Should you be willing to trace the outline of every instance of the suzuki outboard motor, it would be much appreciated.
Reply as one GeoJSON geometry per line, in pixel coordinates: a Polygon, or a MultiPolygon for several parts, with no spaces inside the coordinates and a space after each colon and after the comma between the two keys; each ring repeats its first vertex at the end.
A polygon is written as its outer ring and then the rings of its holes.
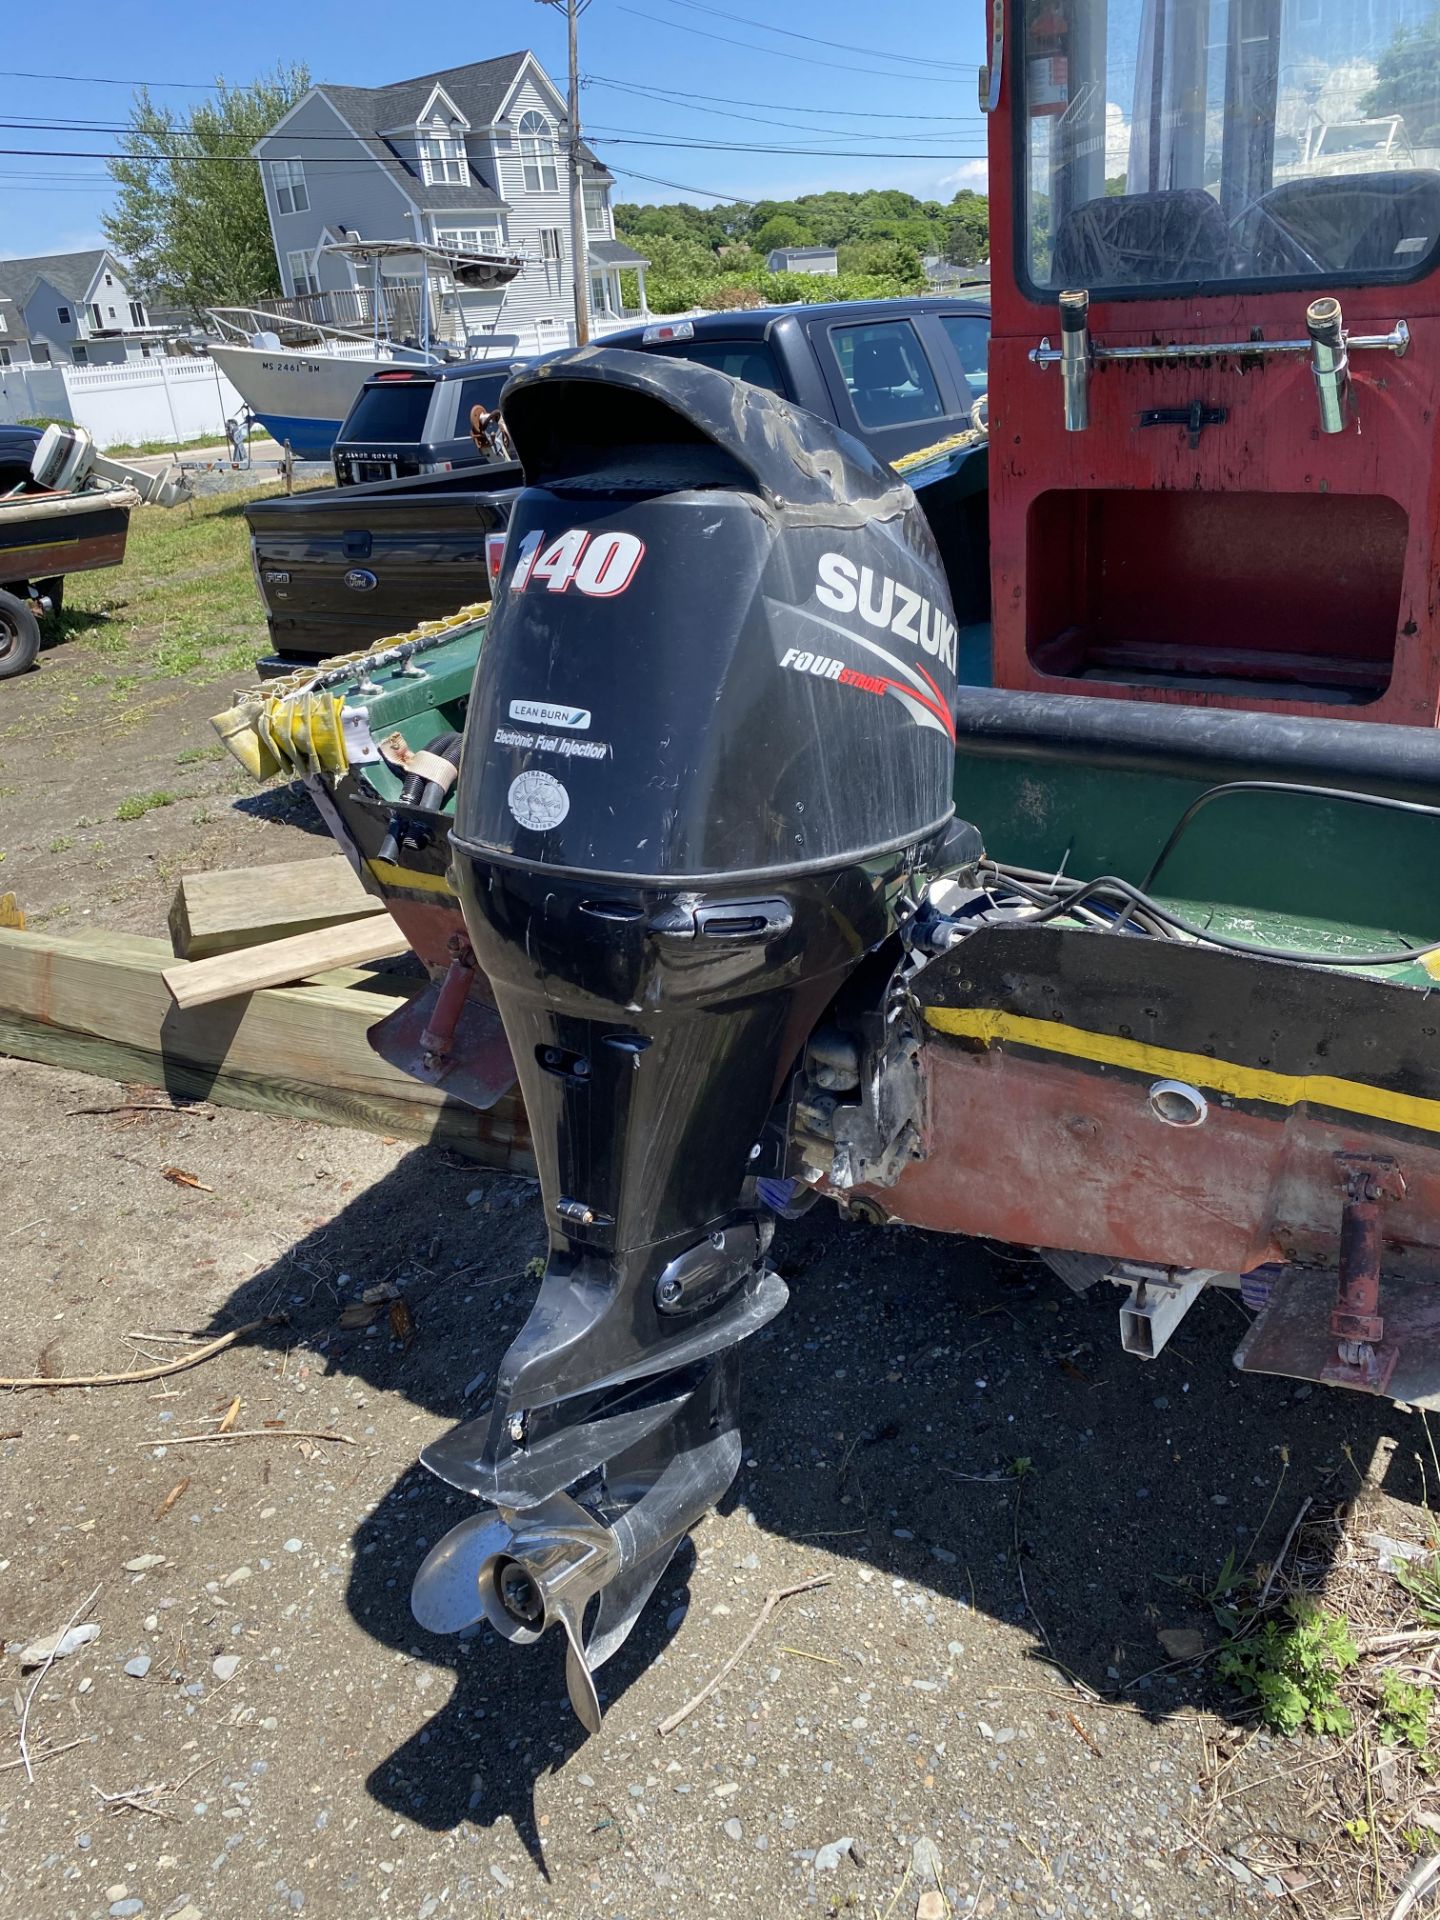
{"type": "Polygon", "coordinates": [[[464,1630],[481,1618],[520,1644],[558,1622],[568,1643],[569,1698],[589,1730],[600,1724],[593,1672],[621,1645],[686,1530],[725,1493],[741,1459],[735,1408],[738,1345],[782,1310],[787,1288],[764,1263],[771,1223],[756,1193],[757,1142],[810,1033],[849,973],[888,937],[936,864],[952,813],[955,630],[940,561],[913,494],[857,442],[765,391],[688,362],[619,351],[589,350],[516,376],[503,404],[525,472],[468,717],[453,839],[455,880],[475,957],[492,984],[528,1109],[546,1209],[550,1253],[533,1312],[502,1361],[491,1411],[428,1448],[426,1466],[486,1504],[433,1548],[414,1582],[415,1616],[434,1631],[464,1630]]]}

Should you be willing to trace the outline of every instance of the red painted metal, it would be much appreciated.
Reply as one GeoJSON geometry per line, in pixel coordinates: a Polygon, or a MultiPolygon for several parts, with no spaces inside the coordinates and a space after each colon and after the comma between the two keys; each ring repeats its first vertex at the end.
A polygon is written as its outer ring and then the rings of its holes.
{"type": "MultiPolygon", "coordinates": [[[[1150,1110],[1148,1078],[1012,1053],[998,1046],[977,1053],[932,1037],[920,1056],[927,1081],[927,1155],[907,1167],[893,1187],[856,1190],[881,1213],[924,1228],[1153,1263],[1243,1273],[1270,1262],[1338,1264],[1344,1191],[1337,1154],[1369,1156],[1394,1144],[1382,1127],[1343,1123],[1304,1106],[1268,1114],[1212,1103],[1202,1126],[1168,1127],[1150,1110]]],[[[1403,1249],[1440,1251],[1440,1140],[1418,1137],[1405,1147],[1405,1192],[1386,1207],[1384,1230],[1387,1263],[1403,1249]]]]}
{"type": "MultiPolygon", "coordinates": [[[[1403,317],[1413,336],[1408,353],[1355,352],[1349,360],[1356,419],[1340,434],[1320,433],[1315,385],[1305,357],[1256,362],[1096,363],[1089,382],[1089,428],[1064,431],[1059,367],[1032,366],[1027,355],[1043,338],[1059,343],[1058,306],[1022,290],[1015,255],[1012,89],[1021,23],[1009,16],[998,110],[989,117],[993,311],[990,369],[991,529],[995,680],[1002,686],[1432,726],[1440,719],[1440,627],[1434,593],[1440,558],[1440,274],[1411,284],[1338,289],[1348,332],[1384,334],[1403,317]],[[1224,407],[1226,421],[1203,429],[1193,450],[1183,427],[1141,427],[1141,411],[1194,406],[1224,407]],[[1104,676],[1137,671],[1152,676],[1143,686],[1104,676]]],[[[1091,302],[1088,324],[1096,344],[1206,343],[1304,337],[1308,294],[1302,290],[1091,302]]]]}

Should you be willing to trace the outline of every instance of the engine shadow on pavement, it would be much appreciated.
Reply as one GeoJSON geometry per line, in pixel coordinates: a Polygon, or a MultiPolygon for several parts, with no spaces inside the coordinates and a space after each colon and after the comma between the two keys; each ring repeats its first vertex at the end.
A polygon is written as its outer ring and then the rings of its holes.
{"type": "MultiPolygon", "coordinates": [[[[973,1242],[844,1222],[823,1202],[801,1221],[781,1224],[770,1258],[791,1284],[790,1307],[746,1347],[740,1404],[745,1464],[726,1503],[747,1507],[761,1530],[908,1580],[1015,1627],[1099,1694],[1131,1700],[1155,1720],[1199,1699],[1225,1710],[1205,1676],[1164,1671],[1157,1628],[1214,1627],[1199,1599],[1227,1559],[1273,1560],[1303,1499],[1343,1500],[1366,1476],[1402,1501],[1422,1499],[1420,1422],[1384,1400],[1234,1372],[1230,1358],[1250,1318],[1233,1295],[1204,1295],[1159,1359],[1148,1364],[1120,1352],[1115,1288],[1077,1297],[1039,1263],[973,1242]]],[[[545,1245],[537,1188],[420,1148],[232,1296],[217,1326],[284,1311],[269,1340],[448,1421],[477,1416],[498,1360],[526,1316],[536,1283],[525,1266],[545,1245]],[[338,1326],[341,1304],[391,1274],[401,1283],[417,1329],[411,1342],[338,1326]]],[[[367,1784],[380,1803],[434,1831],[510,1819],[543,1872],[532,1786],[584,1741],[566,1699],[559,1631],[526,1650],[503,1645],[484,1626],[464,1642],[426,1634],[409,1614],[409,1583],[425,1552],[472,1504],[407,1458],[395,1460],[396,1480],[356,1530],[346,1601],[357,1624],[384,1646],[451,1665],[458,1680],[446,1708],[373,1771],[367,1784]]],[[[646,1673],[671,1636],[665,1626],[691,1595],[704,1611],[720,1577],[684,1544],[625,1647],[596,1676],[605,1707],[638,1684],[650,1688],[655,1719],[682,1703],[672,1668],[646,1673]]]]}

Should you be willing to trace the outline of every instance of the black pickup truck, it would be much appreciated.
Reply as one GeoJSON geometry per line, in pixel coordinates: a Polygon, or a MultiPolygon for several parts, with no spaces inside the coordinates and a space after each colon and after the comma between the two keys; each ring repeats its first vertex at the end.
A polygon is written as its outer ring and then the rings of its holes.
{"type": "MultiPolygon", "coordinates": [[[[518,467],[477,466],[260,501],[246,506],[256,578],[266,609],[274,654],[259,663],[262,672],[283,673],[300,663],[351,651],[488,597],[487,537],[504,531],[512,493],[523,483],[518,467]]],[[[951,298],[928,297],[717,313],[679,321],[662,321],[606,337],[597,350],[618,348],[692,359],[774,392],[842,426],[884,460],[895,461],[966,429],[985,388],[990,303],[974,294],[951,298]]],[[[949,490],[945,510],[968,524],[945,529],[949,554],[985,554],[985,453],[978,448],[965,488],[949,490]]],[[[983,579],[984,564],[965,573],[983,579]]]]}

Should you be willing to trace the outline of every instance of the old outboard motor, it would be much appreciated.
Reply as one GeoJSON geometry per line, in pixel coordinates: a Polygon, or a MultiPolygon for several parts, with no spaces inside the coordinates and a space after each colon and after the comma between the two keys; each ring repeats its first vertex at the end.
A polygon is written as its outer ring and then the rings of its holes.
{"type": "Polygon", "coordinates": [[[621,1645],[684,1533],[729,1486],[742,1452],[734,1413],[738,1344],[782,1310],[787,1288],[763,1262],[771,1228],[753,1179],[759,1136],[808,1036],[848,974],[896,930],[897,916],[934,866],[952,815],[955,630],[940,561],[912,492],[855,441],[763,390],[682,360],[588,349],[516,376],[503,409],[526,473],[469,710],[453,840],[454,873],[472,946],[502,1015],[533,1131],[549,1232],[549,1256],[533,1312],[502,1361],[491,1411],[426,1449],[425,1465],[487,1504],[434,1547],[414,1582],[414,1613],[429,1629],[458,1632],[483,1617],[510,1640],[528,1643],[557,1621],[567,1638],[569,1698],[589,1730],[600,1725],[593,1671],[621,1645]]]}

